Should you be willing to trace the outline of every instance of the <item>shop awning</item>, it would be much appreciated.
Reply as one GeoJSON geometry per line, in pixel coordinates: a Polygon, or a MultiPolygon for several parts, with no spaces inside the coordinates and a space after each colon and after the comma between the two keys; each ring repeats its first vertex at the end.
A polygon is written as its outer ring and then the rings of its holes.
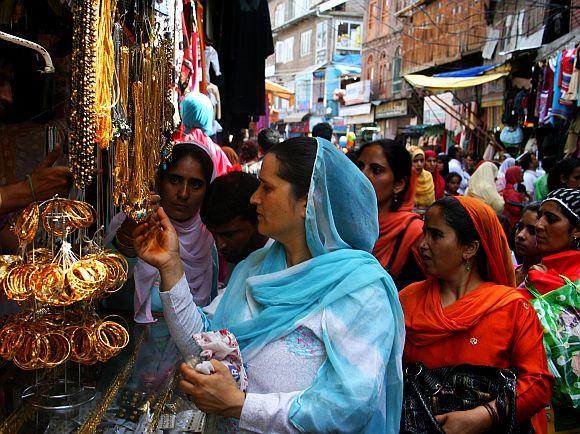
{"type": "Polygon", "coordinates": [[[404,76],[405,80],[411,85],[416,88],[420,88],[437,91],[460,89],[471,87],[491,82],[508,75],[510,71],[505,71],[476,76],[464,77],[439,77],[411,74],[404,76]]]}
{"type": "Polygon", "coordinates": [[[276,96],[289,101],[290,106],[294,105],[294,91],[281,85],[275,83],[267,79],[265,81],[265,86],[266,92],[270,92],[276,96]]]}

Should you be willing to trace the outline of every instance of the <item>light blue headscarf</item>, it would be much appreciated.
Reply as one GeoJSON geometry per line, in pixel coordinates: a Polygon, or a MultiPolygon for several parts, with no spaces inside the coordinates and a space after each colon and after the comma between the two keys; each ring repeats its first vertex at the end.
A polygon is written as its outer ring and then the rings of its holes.
{"type": "Polygon", "coordinates": [[[399,430],[402,399],[402,356],[404,341],[404,320],[396,288],[391,278],[370,253],[378,236],[377,201],[372,185],[356,166],[327,140],[317,138],[317,154],[309,191],[306,218],[307,244],[314,258],[287,269],[284,247],[276,241],[271,247],[258,250],[237,266],[209,328],[216,330],[226,328],[236,335],[246,362],[267,344],[293,331],[305,317],[317,311],[323,311],[323,342],[327,357],[310,386],[296,398],[291,407],[290,421],[303,432],[393,433],[399,430]]]}
{"type": "Polygon", "coordinates": [[[205,134],[209,136],[213,135],[214,109],[210,99],[202,93],[190,92],[184,98],[181,103],[180,110],[183,125],[184,125],[186,134],[190,132],[192,128],[200,128],[205,134]]]}

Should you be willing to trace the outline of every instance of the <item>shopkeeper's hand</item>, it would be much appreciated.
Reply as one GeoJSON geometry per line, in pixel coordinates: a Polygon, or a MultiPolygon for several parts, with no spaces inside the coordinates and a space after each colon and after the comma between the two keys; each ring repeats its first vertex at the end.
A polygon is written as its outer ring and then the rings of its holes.
{"type": "Polygon", "coordinates": [[[137,226],[133,233],[134,241],[134,246],[138,257],[159,270],[161,279],[161,291],[167,291],[174,287],[184,274],[179,254],[179,243],[177,234],[167,215],[161,207],[156,212],[151,215],[147,221],[137,226]]]}
{"type": "Polygon", "coordinates": [[[245,398],[245,394],[239,390],[236,382],[232,376],[230,370],[219,361],[212,359],[211,362],[216,372],[209,375],[199,373],[184,363],[181,364],[180,369],[183,378],[179,384],[180,389],[191,398],[191,399],[200,410],[211,414],[216,414],[230,418],[240,419],[245,398]]]}
{"type": "Polygon", "coordinates": [[[490,415],[484,407],[477,407],[473,409],[465,411],[456,411],[437,416],[436,415],[436,420],[441,424],[443,429],[446,434],[477,434],[487,432],[492,428],[492,421],[490,415]]]}
{"type": "Polygon", "coordinates": [[[54,166],[61,153],[61,146],[57,144],[53,151],[49,153],[43,161],[35,168],[31,174],[32,183],[37,200],[41,201],[49,199],[57,194],[61,197],[67,197],[72,183],[72,176],[68,167],[64,166],[54,166]]]}

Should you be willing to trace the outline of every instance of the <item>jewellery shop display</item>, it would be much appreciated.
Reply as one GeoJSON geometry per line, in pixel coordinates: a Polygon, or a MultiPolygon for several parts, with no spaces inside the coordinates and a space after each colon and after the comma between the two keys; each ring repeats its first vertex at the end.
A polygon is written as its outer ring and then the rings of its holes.
{"type": "Polygon", "coordinates": [[[70,166],[76,187],[82,188],[92,182],[95,170],[95,144],[98,143],[101,149],[107,149],[112,137],[112,127],[111,110],[115,103],[116,94],[114,86],[114,58],[112,36],[113,21],[116,1],[112,0],[73,0],[72,5],[73,25],[71,71],[71,94],[69,128],[70,144],[70,166]]]}
{"type": "Polygon", "coordinates": [[[55,367],[69,361],[87,365],[105,361],[117,355],[129,343],[129,335],[125,327],[109,318],[100,319],[94,309],[95,301],[105,297],[120,289],[127,279],[128,264],[121,254],[98,248],[95,243],[88,242],[75,253],[69,239],[75,231],[88,227],[93,223],[95,211],[89,204],[79,201],[55,198],[40,204],[33,203],[22,212],[13,229],[21,243],[21,254],[16,256],[0,256],[0,290],[8,299],[21,303],[22,311],[9,317],[0,329],[0,358],[11,360],[21,369],[30,370],[55,367]],[[35,247],[34,241],[39,230],[49,236],[49,247],[35,247]],[[27,250],[29,243],[33,247],[27,250]]]}
{"type": "Polygon", "coordinates": [[[149,42],[136,45],[130,48],[123,46],[118,47],[119,58],[117,70],[119,86],[119,102],[115,109],[115,127],[117,132],[111,150],[113,170],[113,198],[115,206],[120,206],[125,213],[138,223],[145,220],[152,210],[148,202],[150,189],[155,182],[155,173],[160,161],[160,150],[167,141],[165,133],[172,129],[173,106],[171,102],[172,78],[172,39],[156,36],[149,42]]]}

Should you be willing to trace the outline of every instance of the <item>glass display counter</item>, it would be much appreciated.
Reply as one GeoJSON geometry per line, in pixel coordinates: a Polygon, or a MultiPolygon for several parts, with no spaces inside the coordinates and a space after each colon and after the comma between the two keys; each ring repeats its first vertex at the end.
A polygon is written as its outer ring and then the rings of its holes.
{"type": "Polygon", "coordinates": [[[202,432],[204,414],[195,408],[177,388],[179,358],[177,349],[171,340],[165,321],[161,317],[157,322],[145,325],[130,323],[130,341],[128,346],[117,356],[105,363],[86,366],[68,362],[65,366],[50,370],[22,371],[11,363],[6,363],[0,367],[0,433],[60,433],[107,433],[167,433],[202,432]]]}

